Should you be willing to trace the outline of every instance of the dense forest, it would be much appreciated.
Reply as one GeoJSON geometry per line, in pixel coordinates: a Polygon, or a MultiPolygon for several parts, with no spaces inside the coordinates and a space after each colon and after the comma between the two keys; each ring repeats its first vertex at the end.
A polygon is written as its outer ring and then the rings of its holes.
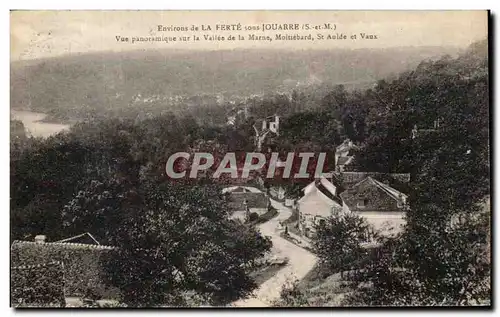
{"type": "MultiPolygon", "coordinates": [[[[202,150],[222,155],[227,151],[253,151],[252,121],[265,114],[276,113],[282,115],[282,134],[268,141],[277,151],[304,150],[332,152],[346,137],[358,143],[360,147],[350,170],[411,173],[410,209],[407,213],[407,227],[401,236],[381,242],[383,247],[363,264],[359,281],[371,281],[375,286],[368,289],[359,288],[345,302],[351,305],[418,305],[461,304],[465,301],[489,298],[490,258],[484,254],[489,250],[489,211],[481,218],[490,188],[488,49],[486,40],[472,45],[456,58],[445,56],[436,60],[427,60],[391,79],[380,80],[370,89],[349,89],[344,85],[335,85],[308,107],[300,106],[307,97],[298,93],[255,99],[251,109],[252,116],[231,126],[215,124],[221,115],[217,112],[199,111],[197,116],[169,112],[140,120],[133,118],[98,119],[76,123],[69,131],[44,139],[17,137],[11,139],[11,239],[32,240],[35,235],[44,233],[52,240],[91,231],[102,243],[122,247],[121,264],[113,269],[114,282],[125,291],[123,301],[131,305],[163,305],[187,292],[194,292],[213,304],[226,303],[249,293],[256,286],[245,269],[270,249],[270,241],[254,228],[228,220],[228,211],[219,186],[206,178],[171,183],[165,176],[165,163],[169,155],[178,151],[192,152],[202,150]],[[467,220],[454,227],[449,225],[456,216],[467,220]],[[143,252],[144,248],[158,250],[155,257],[143,252]],[[155,272],[156,267],[170,267],[168,271],[155,272]],[[423,132],[412,138],[414,127],[423,132]],[[175,279],[179,270],[183,278],[175,279]],[[439,127],[433,125],[438,119],[439,127]]],[[[282,299],[289,305],[301,305],[301,300],[307,297],[307,290],[298,290],[282,299]]],[[[85,64],[75,64],[71,74],[87,74],[85,64]]],[[[94,92],[89,98],[102,98],[95,102],[107,103],[106,94],[94,92]]],[[[331,251],[317,254],[327,262],[337,256],[331,251]]],[[[57,96],[48,89],[40,99],[57,96]]],[[[322,72],[329,72],[331,64],[321,63],[322,72]]],[[[72,81],[68,80],[66,90],[74,92],[72,81]]],[[[167,89],[152,82],[150,89],[167,89]]],[[[122,84],[117,82],[116,90],[127,91],[122,84]]],[[[32,65],[30,69],[50,67],[46,65],[32,65]]],[[[339,268],[330,263],[329,274],[339,268]]],[[[318,239],[331,233],[327,227],[318,239]]],[[[46,102],[69,102],[61,99],[46,102]]],[[[332,227],[341,225],[331,221],[332,227]]]]}

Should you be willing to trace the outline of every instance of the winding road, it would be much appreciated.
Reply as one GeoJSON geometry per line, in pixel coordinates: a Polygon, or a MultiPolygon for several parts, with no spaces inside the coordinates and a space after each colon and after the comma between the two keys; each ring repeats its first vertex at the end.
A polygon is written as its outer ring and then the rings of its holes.
{"type": "Polygon", "coordinates": [[[271,237],[273,245],[273,253],[280,257],[289,257],[289,263],[275,275],[261,284],[251,297],[233,302],[230,306],[237,307],[263,307],[270,306],[274,300],[278,299],[283,285],[288,281],[300,280],[305,277],[308,272],[313,268],[317,261],[317,257],[310,252],[280,237],[280,232],[283,230],[278,230],[278,223],[289,218],[292,214],[291,210],[275,200],[271,199],[271,205],[279,211],[278,215],[274,218],[265,223],[261,224],[259,227],[262,234],[271,237]]]}

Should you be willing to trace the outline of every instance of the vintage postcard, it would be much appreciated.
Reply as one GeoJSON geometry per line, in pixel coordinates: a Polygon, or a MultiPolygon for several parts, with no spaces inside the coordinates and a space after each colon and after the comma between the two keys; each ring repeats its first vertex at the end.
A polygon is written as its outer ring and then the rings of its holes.
{"type": "Polygon", "coordinates": [[[11,307],[36,307],[308,307],[491,306],[490,101],[488,11],[14,11],[10,12],[10,265],[11,307]]]}

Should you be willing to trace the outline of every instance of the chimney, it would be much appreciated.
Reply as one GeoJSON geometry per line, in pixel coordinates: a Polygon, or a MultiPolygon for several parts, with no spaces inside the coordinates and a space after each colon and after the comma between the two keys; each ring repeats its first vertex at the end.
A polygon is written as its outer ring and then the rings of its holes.
{"type": "Polygon", "coordinates": [[[440,122],[439,117],[438,119],[434,121],[434,129],[438,129],[439,127],[439,122],[440,124],[439,120],[440,122]]]}
{"type": "Polygon", "coordinates": [[[265,119],[262,121],[262,131],[266,130],[267,128],[267,123],[265,119]]]}
{"type": "Polygon", "coordinates": [[[412,135],[411,138],[414,139],[418,136],[417,135],[418,129],[416,124],[415,123],[413,130],[412,128],[411,135],[412,135]]]}
{"type": "Polygon", "coordinates": [[[44,235],[39,235],[35,236],[35,239],[34,239],[36,243],[45,243],[46,239],[46,236],[44,235]]]}
{"type": "Polygon", "coordinates": [[[403,193],[399,193],[398,197],[399,199],[398,206],[398,208],[400,204],[402,208],[406,203],[406,198],[401,194],[403,193]]]}

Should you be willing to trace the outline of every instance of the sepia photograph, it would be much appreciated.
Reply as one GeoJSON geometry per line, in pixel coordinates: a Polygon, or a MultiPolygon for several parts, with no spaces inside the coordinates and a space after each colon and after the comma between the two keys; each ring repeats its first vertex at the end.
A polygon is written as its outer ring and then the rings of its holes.
{"type": "Polygon", "coordinates": [[[460,307],[492,308],[491,137],[490,11],[435,11],[283,11],[10,10],[10,178],[9,211],[10,305],[13,309],[34,308],[259,308],[460,307]]]}

